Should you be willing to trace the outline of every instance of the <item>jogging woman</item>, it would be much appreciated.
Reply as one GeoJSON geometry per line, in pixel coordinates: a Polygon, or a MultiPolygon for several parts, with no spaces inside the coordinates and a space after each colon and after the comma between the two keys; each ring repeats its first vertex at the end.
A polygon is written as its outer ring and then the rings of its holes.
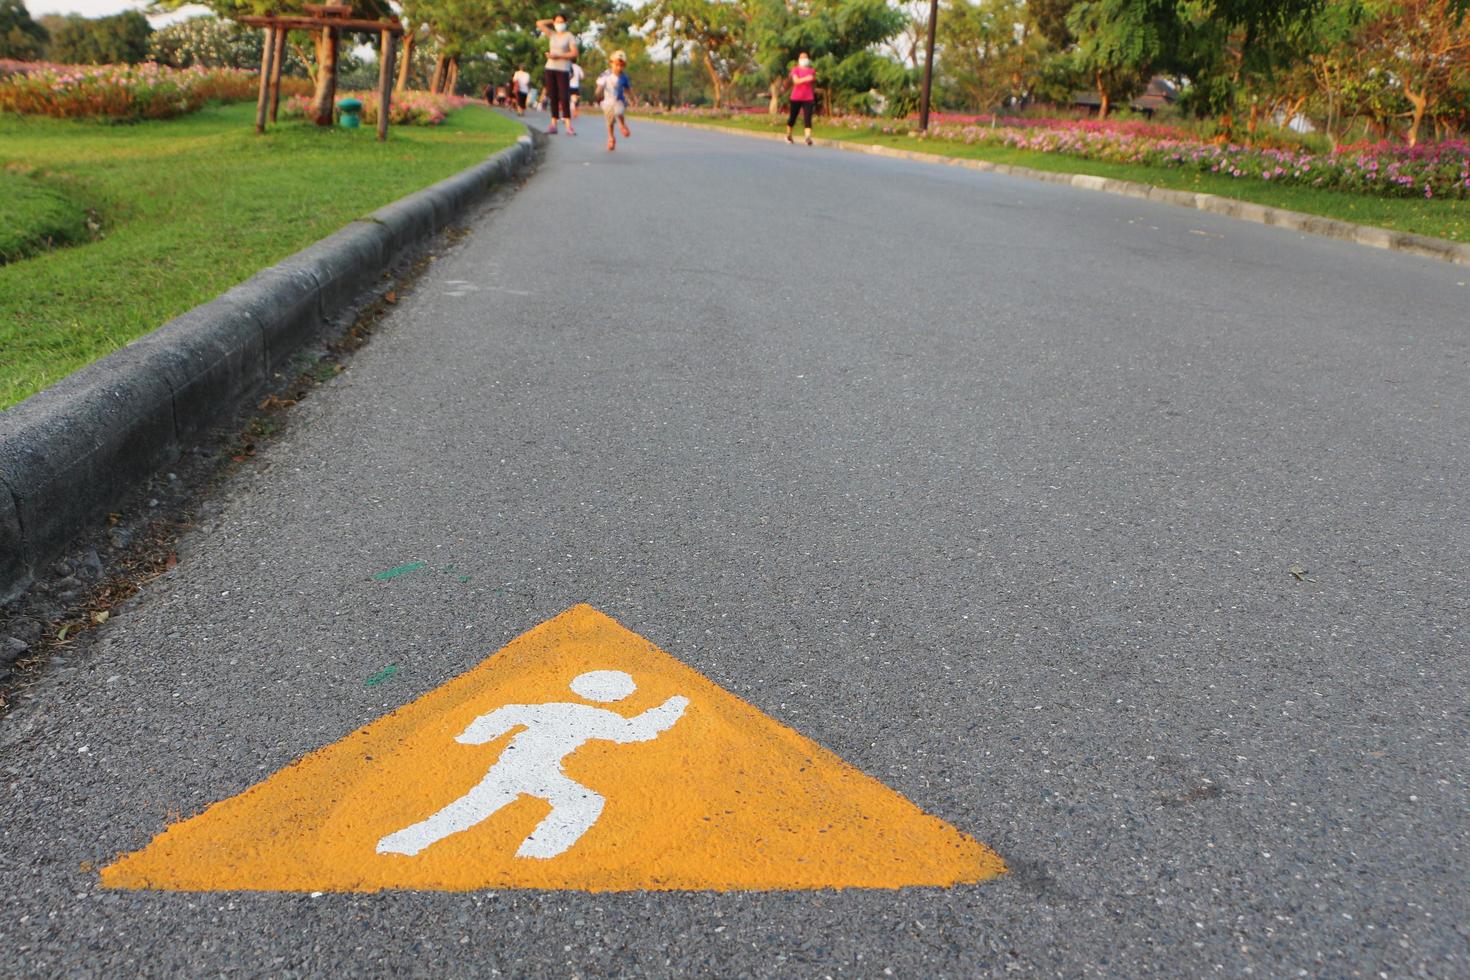
{"type": "Polygon", "coordinates": [[[814,86],[815,74],[808,52],[801,52],[796,66],[791,70],[790,79],[792,83],[786,140],[790,144],[793,140],[792,135],[795,122],[799,113],[803,116],[806,146],[812,145],[812,117],[815,100],[814,86]]]}
{"type": "Polygon", "coordinates": [[[570,105],[570,70],[579,55],[576,39],[567,29],[565,13],[557,13],[552,20],[538,20],[536,26],[551,39],[544,75],[544,87],[552,120],[547,132],[554,134],[558,132],[558,121],[565,119],[568,134],[576,135],[572,125],[570,105]]]}

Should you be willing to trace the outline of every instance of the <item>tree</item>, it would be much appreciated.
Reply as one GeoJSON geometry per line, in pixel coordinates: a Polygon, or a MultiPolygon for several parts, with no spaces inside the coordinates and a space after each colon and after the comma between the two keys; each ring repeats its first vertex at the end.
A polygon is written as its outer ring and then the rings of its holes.
{"type": "Polygon", "coordinates": [[[1369,0],[1367,21],[1360,39],[1362,52],[1368,63],[1394,76],[1410,106],[1407,139],[1411,146],[1418,143],[1424,118],[1437,119],[1442,106],[1470,77],[1470,12],[1458,0],[1369,0]]]}
{"type": "Polygon", "coordinates": [[[71,15],[61,18],[54,29],[50,30],[50,44],[46,55],[51,61],[69,64],[136,64],[146,59],[152,29],[143,13],[131,10],[117,15],[92,19],[71,15]]]}
{"type": "Polygon", "coordinates": [[[1079,0],[1026,0],[1025,4],[1027,15],[1034,27],[1051,45],[1057,52],[1065,52],[1075,43],[1076,38],[1067,25],[1067,20],[1073,8],[1078,5],[1079,0]]]}
{"type": "Polygon", "coordinates": [[[801,51],[809,52],[817,71],[818,85],[831,103],[850,108],[863,108],[868,91],[876,90],[889,99],[891,105],[899,108],[911,103],[912,75],[902,65],[871,50],[903,30],[906,13],[882,0],[811,0],[800,10],[782,0],[745,0],[751,23],[750,30],[756,53],[756,70],[768,85],[773,113],[789,71],[801,51]]]}
{"type": "Polygon", "coordinates": [[[743,6],[729,0],[657,0],[641,9],[649,18],[648,25],[673,24],[675,37],[690,43],[706,70],[713,93],[715,107],[723,106],[724,89],[735,77],[754,66],[752,46],[748,43],[749,23],[743,6]]]}
{"type": "MultiPolygon", "coordinates": [[[[1340,124],[1350,104],[1346,97],[1353,78],[1360,77],[1361,63],[1354,40],[1361,27],[1365,12],[1362,0],[1330,0],[1309,16],[1300,34],[1299,59],[1293,69],[1284,79],[1285,85],[1305,88],[1316,98],[1324,133],[1335,148],[1340,124]]],[[[1294,118],[1296,111],[1285,114],[1287,119],[1294,118]]]]}
{"type": "Polygon", "coordinates": [[[1259,123],[1263,100],[1277,75],[1285,74],[1305,57],[1314,16],[1322,6],[1322,0],[1181,0],[1178,5],[1178,32],[1171,67],[1191,80],[1184,100],[1199,116],[1218,115],[1222,140],[1230,137],[1241,102],[1249,102],[1248,132],[1253,140],[1259,123]]]}
{"type": "Polygon", "coordinates": [[[899,31],[885,45],[897,60],[915,70],[921,68],[921,53],[925,50],[929,9],[928,0],[895,0],[896,5],[904,15],[904,21],[899,31]]]}
{"type": "Polygon", "coordinates": [[[938,24],[942,54],[938,62],[942,84],[962,103],[977,110],[997,107],[1028,94],[1039,67],[1047,41],[1028,19],[1025,0],[952,0],[941,12],[938,24]]]}
{"type": "Polygon", "coordinates": [[[1129,99],[1142,90],[1155,66],[1177,36],[1174,0],[1081,0],[1066,15],[1066,29],[1077,39],[1069,57],[1078,74],[1088,79],[1099,95],[1099,118],[1106,118],[1114,101],[1129,99]]]}
{"type": "MultiPolygon", "coordinates": [[[[149,40],[149,59],[172,67],[183,68],[192,67],[254,69],[260,66],[264,35],[260,30],[246,27],[209,15],[202,15],[170,24],[154,32],[149,40]]],[[[296,54],[288,50],[284,72],[303,78],[309,71],[296,54]]]]}
{"type": "Polygon", "coordinates": [[[0,58],[27,61],[40,59],[49,40],[49,35],[45,28],[32,19],[23,0],[0,0],[0,58]]]}

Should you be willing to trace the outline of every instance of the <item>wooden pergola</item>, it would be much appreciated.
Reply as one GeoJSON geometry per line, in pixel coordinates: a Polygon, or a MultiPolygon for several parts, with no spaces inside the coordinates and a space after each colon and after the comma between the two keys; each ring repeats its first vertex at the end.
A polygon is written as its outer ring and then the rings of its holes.
{"type": "Polygon", "coordinates": [[[327,49],[331,54],[318,67],[318,72],[328,72],[330,79],[325,108],[320,107],[316,122],[322,126],[331,126],[335,100],[337,67],[336,51],[342,31],[378,33],[380,37],[377,136],[378,141],[386,140],[397,49],[397,38],[405,32],[397,19],[379,20],[352,19],[350,6],[334,3],[325,5],[305,4],[306,15],[245,16],[238,18],[239,23],[262,28],[265,32],[256,119],[256,133],[265,133],[267,121],[276,122],[280,97],[280,82],[285,56],[286,37],[290,30],[321,30],[329,33],[327,49]]]}

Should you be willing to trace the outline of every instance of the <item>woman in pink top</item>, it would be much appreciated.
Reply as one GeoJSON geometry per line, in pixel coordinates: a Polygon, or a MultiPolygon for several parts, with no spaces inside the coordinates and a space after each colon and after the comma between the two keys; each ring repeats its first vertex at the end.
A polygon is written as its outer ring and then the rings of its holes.
{"type": "Polygon", "coordinates": [[[803,115],[805,138],[806,145],[812,145],[812,115],[815,102],[814,86],[815,72],[812,66],[808,52],[800,52],[797,65],[790,71],[791,90],[786,142],[793,142],[792,135],[795,122],[799,112],[803,115]]]}

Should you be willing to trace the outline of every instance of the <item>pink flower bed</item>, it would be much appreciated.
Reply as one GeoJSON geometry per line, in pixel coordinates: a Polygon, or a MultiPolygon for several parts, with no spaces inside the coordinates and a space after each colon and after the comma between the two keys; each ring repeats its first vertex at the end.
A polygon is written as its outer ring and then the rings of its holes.
{"type": "Polygon", "coordinates": [[[854,117],[831,120],[835,124],[862,130],[977,145],[995,145],[1036,152],[1064,154],[1090,160],[1200,171],[1243,180],[1254,180],[1382,196],[1470,199],[1470,142],[1455,140],[1410,147],[1394,143],[1359,144],[1328,153],[1208,143],[1171,127],[1130,121],[996,119],[995,125],[942,121],[926,134],[913,133],[908,122],[885,123],[854,117]]]}
{"type": "Polygon", "coordinates": [[[87,66],[0,61],[0,111],[60,118],[100,118],[116,120],[163,119],[195,111],[210,101],[242,101],[256,97],[256,74],[244,70],[195,68],[171,69],[156,64],[87,66]]]}
{"type": "MultiPolygon", "coordinates": [[[[449,95],[435,95],[423,92],[409,91],[393,95],[390,101],[389,124],[395,125],[437,126],[443,123],[449,113],[473,101],[464,97],[449,95]]],[[[378,98],[376,92],[338,92],[338,99],[355,98],[363,102],[362,119],[366,125],[376,125],[378,114],[378,98]]],[[[305,118],[310,112],[312,101],[311,96],[294,96],[282,104],[281,115],[290,118],[305,118]]]]}
{"type": "MultiPolygon", "coordinates": [[[[986,114],[970,115],[933,113],[931,117],[931,126],[947,127],[990,126],[1018,129],[1058,129],[1159,139],[1190,138],[1187,132],[1177,127],[1137,120],[1100,120],[1085,118],[1053,118],[999,117],[986,114]]],[[[917,115],[908,121],[916,123],[917,115]]]]}

